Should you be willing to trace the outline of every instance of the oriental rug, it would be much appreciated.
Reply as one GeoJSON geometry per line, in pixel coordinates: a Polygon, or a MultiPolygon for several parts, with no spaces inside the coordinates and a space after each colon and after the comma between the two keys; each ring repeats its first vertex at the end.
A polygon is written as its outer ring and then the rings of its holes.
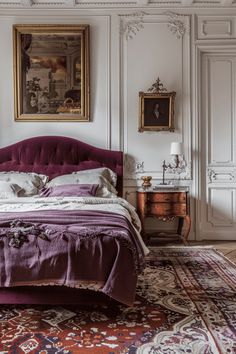
{"type": "Polygon", "coordinates": [[[185,353],[202,354],[236,354],[236,265],[214,250],[184,247],[176,248],[154,249],[148,257],[146,268],[139,279],[135,304],[132,308],[119,305],[116,310],[101,306],[84,307],[74,306],[0,306],[0,353],[18,354],[23,353],[41,354],[54,353],[105,354],[181,354],[185,353]]]}

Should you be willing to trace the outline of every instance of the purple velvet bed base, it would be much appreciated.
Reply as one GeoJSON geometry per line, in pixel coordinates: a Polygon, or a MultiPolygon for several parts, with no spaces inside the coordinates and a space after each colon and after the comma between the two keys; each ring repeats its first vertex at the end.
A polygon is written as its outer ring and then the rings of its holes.
{"type": "MultiPolygon", "coordinates": [[[[102,167],[108,167],[112,170],[117,173],[117,185],[118,195],[122,197],[123,181],[123,153],[119,151],[114,151],[97,148],[72,138],[57,136],[45,136],[41,137],[36,137],[24,140],[12,145],[0,149],[0,171],[9,171],[32,172],[47,174],[50,178],[80,170],[90,169],[102,167]]],[[[0,288],[0,304],[60,304],[89,303],[100,302],[104,300],[111,300],[103,294],[86,290],[74,289],[64,287],[52,286],[48,287],[26,287],[0,288]]]]}
{"type": "Polygon", "coordinates": [[[55,286],[45,286],[41,288],[30,286],[25,287],[9,288],[0,288],[0,304],[45,304],[51,305],[52,304],[66,304],[70,305],[75,304],[103,304],[109,301],[113,304],[118,302],[102,293],[89,290],[77,289],[73,289],[65,287],[55,286]]]}

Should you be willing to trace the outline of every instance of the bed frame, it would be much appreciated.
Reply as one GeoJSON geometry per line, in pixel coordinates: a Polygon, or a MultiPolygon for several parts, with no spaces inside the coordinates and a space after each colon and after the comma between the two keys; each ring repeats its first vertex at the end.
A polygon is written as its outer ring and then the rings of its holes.
{"type": "MultiPolygon", "coordinates": [[[[71,173],[75,171],[104,167],[108,167],[117,174],[117,187],[118,195],[122,197],[123,181],[123,153],[119,151],[114,151],[97,148],[72,138],[57,136],[44,136],[42,137],[36,137],[24,140],[12,145],[0,149],[0,171],[9,171],[32,172],[40,173],[48,175],[51,179],[59,175],[71,173]]],[[[0,288],[0,304],[62,304],[83,303],[91,303],[96,296],[96,302],[104,301],[105,294],[96,293],[85,290],[73,289],[65,287],[52,286],[32,287],[0,288]]]]}

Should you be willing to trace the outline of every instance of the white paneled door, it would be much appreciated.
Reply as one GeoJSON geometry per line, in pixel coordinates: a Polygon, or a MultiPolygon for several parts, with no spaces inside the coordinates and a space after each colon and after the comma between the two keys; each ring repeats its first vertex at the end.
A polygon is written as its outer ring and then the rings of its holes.
{"type": "Polygon", "coordinates": [[[200,115],[201,125],[200,148],[201,152],[200,173],[201,178],[200,189],[199,215],[200,221],[198,228],[197,239],[226,240],[236,240],[236,158],[235,141],[236,133],[235,128],[236,124],[236,109],[235,111],[236,97],[235,83],[236,81],[236,53],[229,53],[218,52],[204,53],[201,57],[201,67],[202,71],[201,90],[201,108],[200,115]]]}

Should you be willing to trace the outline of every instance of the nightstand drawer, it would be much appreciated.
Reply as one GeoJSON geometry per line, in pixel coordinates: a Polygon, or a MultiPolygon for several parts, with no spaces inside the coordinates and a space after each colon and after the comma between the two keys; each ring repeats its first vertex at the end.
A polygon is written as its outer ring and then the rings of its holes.
{"type": "Polygon", "coordinates": [[[186,194],[185,192],[181,193],[183,192],[174,193],[176,192],[166,193],[148,193],[147,200],[149,202],[156,202],[163,203],[161,202],[179,203],[186,203],[186,194]]]}
{"type": "MultiPolygon", "coordinates": [[[[164,189],[159,188],[158,190],[153,189],[149,190],[139,189],[137,192],[137,211],[141,221],[142,231],[142,236],[145,242],[149,241],[150,237],[155,237],[153,233],[147,233],[145,229],[145,219],[151,217],[158,218],[158,220],[162,220],[164,222],[168,222],[178,218],[178,226],[175,235],[177,234],[180,239],[186,244],[190,230],[191,223],[191,219],[189,215],[188,188],[182,188],[182,190],[164,188],[164,189]]],[[[161,228],[160,231],[156,233],[158,237],[159,232],[163,237],[163,235],[161,228]]],[[[162,226],[160,224],[160,229],[162,226]]]]}
{"type": "Polygon", "coordinates": [[[148,215],[157,216],[185,216],[187,212],[186,208],[186,204],[174,203],[149,203],[147,209],[147,213],[148,215]]]}

